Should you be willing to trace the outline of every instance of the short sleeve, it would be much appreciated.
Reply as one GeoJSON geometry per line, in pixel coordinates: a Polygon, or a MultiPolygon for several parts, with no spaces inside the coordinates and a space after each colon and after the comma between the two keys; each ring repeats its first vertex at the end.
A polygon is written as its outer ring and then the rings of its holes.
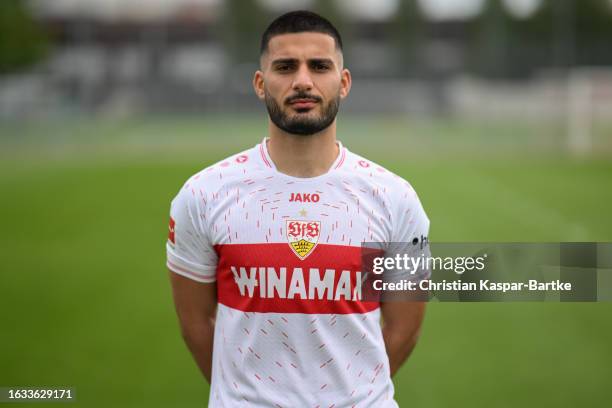
{"type": "Polygon", "coordinates": [[[167,256],[167,267],[173,272],[199,282],[208,283],[216,281],[217,255],[210,241],[207,231],[206,214],[206,207],[203,200],[199,200],[192,188],[184,186],[171,203],[169,233],[166,246],[167,256]]]}
{"type": "Polygon", "coordinates": [[[426,267],[429,263],[424,261],[431,256],[429,244],[429,232],[430,222],[416,193],[408,183],[405,183],[398,192],[400,193],[394,204],[394,221],[392,237],[392,241],[387,249],[386,257],[399,255],[404,258],[404,254],[416,261],[420,258],[422,259],[417,263],[409,263],[409,265],[420,265],[412,270],[393,271],[386,277],[388,281],[396,281],[402,279],[417,281],[430,278],[431,274],[431,270],[426,267]]]}

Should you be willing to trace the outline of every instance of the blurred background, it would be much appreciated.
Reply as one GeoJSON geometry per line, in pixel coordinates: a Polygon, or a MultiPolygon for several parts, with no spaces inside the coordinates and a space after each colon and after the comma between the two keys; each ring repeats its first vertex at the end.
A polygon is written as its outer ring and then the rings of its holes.
{"type": "Polygon", "coordinates": [[[346,41],[345,58],[357,81],[343,111],[356,114],[396,114],[401,117],[470,121],[516,121],[545,127],[532,142],[559,148],[561,144],[576,154],[610,151],[609,119],[612,115],[612,51],[612,2],[608,0],[419,0],[411,1],[389,0],[262,0],[254,1],[220,0],[6,0],[2,2],[0,56],[0,119],[17,121],[88,115],[114,119],[145,114],[212,114],[260,112],[260,105],[252,93],[250,82],[258,61],[258,45],[261,32],[273,17],[290,9],[309,8],[323,13],[338,26],[346,41]]]}
{"type": "MultiPolygon", "coordinates": [[[[258,67],[259,38],[271,19],[285,11],[310,8],[329,18],[343,34],[345,63],[353,74],[353,88],[340,113],[338,136],[351,150],[381,163],[413,183],[432,222],[431,241],[510,241],[519,242],[612,241],[612,4],[610,0],[89,0],[1,0],[0,9],[0,212],[4,217],[1,237],[0,314],[0,386],[72,386],[77,388],[77,406],[204,406],[208,391],[179,336],[164,264],[169,202],[190,175],[232,153],[252,147],[266,135],[267,115],[251,89],[252,74],[258,67]]],[[[419,347],[395,379],[399,405],[425,407],[608,406],[612,396],[611,304],[530,303],[486,304],[431,303],[419,347]]]]}

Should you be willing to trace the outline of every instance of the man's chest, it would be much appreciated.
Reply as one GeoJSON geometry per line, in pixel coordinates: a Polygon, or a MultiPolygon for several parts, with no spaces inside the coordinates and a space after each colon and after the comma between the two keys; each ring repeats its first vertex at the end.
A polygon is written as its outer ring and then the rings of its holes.
{"type": "Polygon", "coordinates": [[[210,204],[207,220],[210,236],[218,256],[217,275],[219,302],[243,311],[317,313],[361,313],[376,307],[376,302],[362,303],[362,283],[365,276],[362,272],[362,242],[388,242],[391,235],[391,216],[386,202],[374,189],[338,182],[330,182],[315,187],[296,184],[278,184],[255,183],[247,189],[229,185],[225,193],[221,191],[210,204]]]}
{"type": "Polygon", "coordinates": [[[392,218],[383,194],[375,188],[365,185],[353,185],[336,181],[316,186],[303,186],[298,183],[257,183],[249,186],[239,185],[231,185],[214,195],[207,214],[207,226],[213,245],[268,243],[287,243],[299,257],[304,256],[318,244],[325,244],[349,246],[360,246],[362,242],[389,242],[392,218]]]}

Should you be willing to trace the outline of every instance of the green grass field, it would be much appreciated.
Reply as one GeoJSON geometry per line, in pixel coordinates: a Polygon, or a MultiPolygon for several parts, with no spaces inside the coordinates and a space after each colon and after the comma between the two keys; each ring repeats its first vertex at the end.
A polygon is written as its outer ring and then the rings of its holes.
{"type": "MultiPolygon", "coordinates": [[[[249,118],[240,120],[177,118],[161,118],[120,121],[79,121],[0,125],[0,161],[2,273],[0,283],[0,386],[75,386],[78,400],[72,407],[204,407],[208,389],[181,340],[171,300],[164,253],[169,202],[189,175],[231,153],[257,143],[265,133],[265,122],[249,118]]],[[[408,179],[418,192],[432,222],[431,241],[612,241],[612,219],[610,215],[612,160],[604,155],[585,160],[572,160],[564,155],[555,138],[555,129],[522,124],[407,123],[397,119],[348,119],[338,135],[351,150],[372,158],[408,179]]],[[[434,303],[430,304],[419,346],[395,379],[397,399],[401,407],[609,407],[612,399],[612,303],[571,304],[567,303],[434,303]]]]}

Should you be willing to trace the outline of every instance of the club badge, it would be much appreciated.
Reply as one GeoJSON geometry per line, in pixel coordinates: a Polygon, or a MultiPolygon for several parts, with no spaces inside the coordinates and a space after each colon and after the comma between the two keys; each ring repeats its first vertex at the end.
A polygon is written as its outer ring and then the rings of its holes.
{"type": "Polygon", "coordinates": [[[313,252],[318,242],[320,235],[320,231],[321,221],[310,221],[286,220],[286,227],[288,244],[296,255],[302,260],[303,260],[313,252]]]}

